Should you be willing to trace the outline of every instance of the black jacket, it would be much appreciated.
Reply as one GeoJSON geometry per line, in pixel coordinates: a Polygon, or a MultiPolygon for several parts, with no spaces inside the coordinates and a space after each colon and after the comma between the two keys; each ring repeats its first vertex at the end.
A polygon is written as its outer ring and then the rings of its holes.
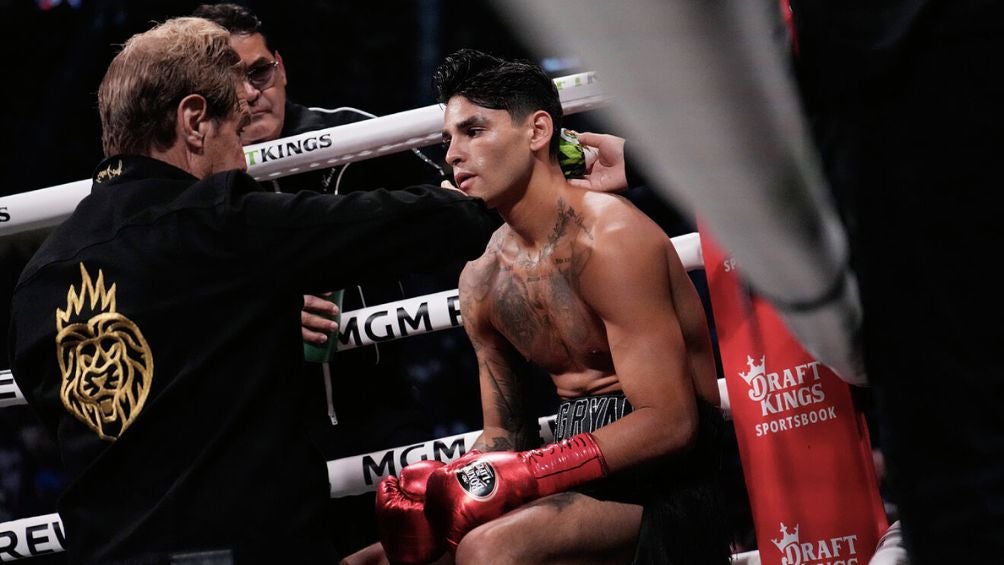
{"type": "MultiPolygon", "coordinates": [[[[435,374],[441,380],[447,380],[448,359],[458,355],[444,350],[441,340],[451,336],[436,335],[389,342],[333,353],[331,360],[331,402],[339,424],[332,425],[327,414],[326,393],[319,365],[310,363],[306,365],[307,398],[310,408],[306,415],[312,432],[326,459],[334,459],[432,439],[438,415],[435,407],[424,405],[408,379],[408,372],[414,372],[415,364],[433,359],[442,370],[435,374]]],[[[441,173],[410,150],[341,166],[284,177],[265,185],[269,188],[291,193],[304,190],[332,193],[336,188],[342,194],[379,188],[394,189],[421,182],[439,184],[441,173]]],[[[434,272],[411,273],[401,278],[370,277],[360,281],[365,284],[345,287],[342,310],[348,311],[455,288],[464,262],[459,256],[456,261],[441,266],[434,272]]],[[[357,110],[344,108],[333,111],[313,109],[287,101],[282,138],[370,119],[357,110]]],[[[453,338],[467,342],[462,330],[449,330],[461,334],[453,338]]]]}
{"type": "Polygon", "coordinates": [[[417,267],[480,254],[495,225],[482,202],[431,186],[330,196],[307,192],[292,195],[265,192],[247,174],[234,170],[199,180],[161,161],[118,155],[100,165],[92,192],[52,234],[22,273],[14,295],[11,346],[16,381],[47,427],[56,434],[70,484],[57,507],[66,527],[71,563],[103,563],[145,555],[160,563],[168,553],[221,548],[233,550],[239,562],[273,562],[277,552],[316,562],[332,557],[330,535],[322,518],[328,491],[323,460],[302,429],[298,372],[302,361],[299,314],[303,293],[348,286],[361,277],[394,277],[417,267]]]}

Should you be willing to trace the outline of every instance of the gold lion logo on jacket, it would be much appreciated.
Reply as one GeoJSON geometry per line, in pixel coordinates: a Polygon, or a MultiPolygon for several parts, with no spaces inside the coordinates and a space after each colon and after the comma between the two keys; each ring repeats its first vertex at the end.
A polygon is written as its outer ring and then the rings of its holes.
{"type": "Polygon", "coordinates": [[[114,441],[133,423],[142,410],[150,389],[154,366],[150,348],[136,324],[116,311],[115,284],[106,289],[102,270],[98,271],[97,280],[93,282],[84,264],[80,263],[81,283],[79,292],[72,284],[68,290],[66,309],[56,309],[56,347],[62,379],[60,397],[65,408],[99,435],[102,440],[114,441]]]}

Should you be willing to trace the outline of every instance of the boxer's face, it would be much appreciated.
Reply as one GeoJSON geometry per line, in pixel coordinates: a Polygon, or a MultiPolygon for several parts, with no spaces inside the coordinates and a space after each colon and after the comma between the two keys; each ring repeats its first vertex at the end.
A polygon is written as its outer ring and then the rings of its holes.
{"type": "Polygon", "coordinates": [[[484,199],[489,207],[505,206],[511,201],[518,199],[522,192],[518,187],[527,183],[532,169],[533,153],[530,146],[533,131],[526,121],[514,122],[507,111],[485,108],[477,105],[460,95],[451,98],[445,107],[443,137],[448,146],[446,161],[453,169],[455,185],[467,194],[484,199]]]}
{"type": "Polygon", "coordinates": [[[249,35],[231,34],[231,45],[240,57],[245,67],[252,88],[247,100],[252,122],[243,131],[241,141],[245,145],[279,138],[283,126],[286,97],[286,77],[284,67],[280,56],[269,51],[261,34],[256,33],[249,35]]]}

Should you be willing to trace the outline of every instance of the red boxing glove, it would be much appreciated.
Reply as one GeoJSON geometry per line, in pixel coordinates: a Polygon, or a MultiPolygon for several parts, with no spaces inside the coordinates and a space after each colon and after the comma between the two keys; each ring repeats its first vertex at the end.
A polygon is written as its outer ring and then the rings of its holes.
{"type": "Polygon", "coordinates": [[[592,434],[584,433],[539,449],[521,452],[491,452],[471,458],[466,457],[437,470],[428,478],[425,511],[436,531],[443,535],[451,551],[455,551],[461,539],[472,529],[532,500],[569,489],[584,483],[606,476],[607,470],[604,458],[592,434]]]}
{"type": "Polygon", "coordinates": [[[435,534],[424,513],[427,480],[434,471],[444,466],[440,461],[428,460],[414,463],[402,469],[399,477],[387,476],[378,484],[376,499],[376,512],[378,536],[390,563],[413,565],[429,563],[441,556],[447,550],[441,536],[435,534]]]}

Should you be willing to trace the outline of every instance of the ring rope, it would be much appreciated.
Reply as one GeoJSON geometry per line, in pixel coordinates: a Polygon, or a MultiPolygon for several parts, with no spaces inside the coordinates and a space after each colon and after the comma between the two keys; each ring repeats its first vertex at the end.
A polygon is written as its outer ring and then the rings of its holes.
{"type": "MultiPolygon", "coordinates": [[[[462,326],[459,308],[459,292],[454,289],[350,311],[342,314],[336,347],[340,351],[411,336],[462,326]]],[[[675,237],[671,239],[687,271],[703,269],[704,265],[698,233],[691,233],[675,237]]],[[[24,396],[14,380],[10,370],[2,370],[0,374],[0,408],[10,406],[26,404],[24,396]]],[[[726,396],[722,394],[723,410],[728,410],[726,396]]],[[[718,384],[724,391],[724,380],[718,384]]]]}
{"type": "MultiPolygon", "coordinates": [[[[372,158],[387,154],[438,144],[442,141],[443,106],[437,104],[372,119],[315,131],[244,147],[249,173],[258,180],[270,180],[314,169],[372,158]]],[[[66,219],[80,201],[90,193],[92,180],[86,179],[0,198],[0,206],[11,217],[0,225],[0,237],[29,230],[53,226],[66,219]]],[[[564,112],[569,115],[605,106],[609,100],[603,93],[594,73],[586,72],[553,79],[558,89],[564,112]]]]}
{"type": "MultiPolygon", "coordinates": [[[[401,468],[417,461],[433,459],[446,463],[456,460],[471,449],[481,430],[477,430],[420,443],[327,461],[331,499],[362,494],[373,491],[382,478],[389,475],[397,475],[401,468]]],[[[4,562],[65,550],[65,530],[58,513],[53,513],[0,523],[0,559],[4,562]]],[[[544,443],[554,442],[554,415],[538,418],[540,440],[544,443]]],[[[759,555],[756,551],[734,556],[733,563],[759,564],[759,555]]]]}

